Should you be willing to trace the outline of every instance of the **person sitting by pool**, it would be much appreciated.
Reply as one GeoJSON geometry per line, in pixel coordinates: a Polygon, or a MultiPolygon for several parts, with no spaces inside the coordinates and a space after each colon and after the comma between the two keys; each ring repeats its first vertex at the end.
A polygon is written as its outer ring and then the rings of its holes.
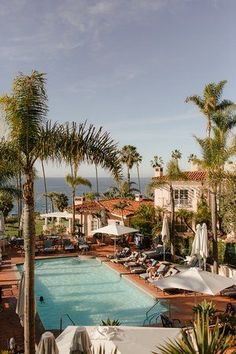
{"type": "Polygon", "coordinates": [[[44,298],[45,297],[41,296],[39,298],[40,304],[44,304],[45,303],[44,298]]]}

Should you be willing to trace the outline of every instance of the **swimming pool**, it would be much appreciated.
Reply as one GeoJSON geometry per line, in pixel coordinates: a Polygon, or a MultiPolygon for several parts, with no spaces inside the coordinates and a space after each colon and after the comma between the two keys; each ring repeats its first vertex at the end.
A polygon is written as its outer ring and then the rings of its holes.
{"type": "MultiPolygon", "coordinates": [[[[153,298],[145,293],[130,282],[121,277],[106,265],[94,259],[78,261],[78,258],[57,258],[59,259],[41,260],[36,261],[35,272],[36,270],[36,282],[35,286],[37,306],[37,310],[45,329],[54,329],[59,328],[60,319],[63,315],[63,328],[72,324],[64,314],[68,314],[76,325],[99,325],[102,319],[118,319],[124,325],[141,326],[145,318],[145,312],[156,302],[153,298]],[[39,299],[40,295],[44,297],[45,303],[40,304],[39,299]]],[[[156,305],[160,307],[155,311],[164,309],[163,305],[156,305]]]]}

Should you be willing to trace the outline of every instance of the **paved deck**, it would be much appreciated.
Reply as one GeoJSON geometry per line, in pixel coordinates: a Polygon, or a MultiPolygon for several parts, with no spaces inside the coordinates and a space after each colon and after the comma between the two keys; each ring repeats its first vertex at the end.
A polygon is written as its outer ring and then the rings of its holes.
{"type": "MultiPolygon", "coordinates": [[[[23,347],[23,329],[15,312],[16,301],[18,293],[17,285],[19,281],[19,274],[15,265],[24,263],[24,258],[14,250],[9,250],[9,259],[5,260],[2,267],[0,267],[0,285],[3,290],[3,309],[0,313],[0,350],[7,348],[7,340],[13,336],[16,340],[18,345],[23,347]]],[[[126,276],[144,290],[156,298],[160,298],[168,302],[168,304],[171,318],[179,318],[182,322],[187,322],[193,318],[192,307],[204,299],[215,302],[217,310],[224,310],[226,305],[229,301],[229,298],[220,296],[185,295],[184,294],[172,295],[168,295],[141,279],[140,279],[138,275],[131,274],[133,275],[124,275],[126,276]]],[[[87,254],[90,255],[100,257],[102,261],[107,261],[106,255],[113,252],[113,246],[98,247],[87,254]]],[[[48,255],[35,258],[37,259],[59,257],[67,257],[76,256],[79,254],[77,253],[62,253],[50,256],[48,255]]],[[[121,265],[110,262],[106,264],[121,273],[127,272],[127,269],[121,265]]],[[[38,317],[36,320],[36,337],[38,340],[43,330],[42,326],[38,317]]],[[[232,301],[236,306],[236,301],[232,301]]]]}

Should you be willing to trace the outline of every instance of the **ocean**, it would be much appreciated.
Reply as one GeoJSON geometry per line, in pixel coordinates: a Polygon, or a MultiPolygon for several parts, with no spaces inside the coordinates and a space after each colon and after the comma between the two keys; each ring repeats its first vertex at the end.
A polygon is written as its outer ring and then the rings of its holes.
{"type": "MultiPolygon", "coordinates": [[[[71,203],[71,189],[66,183],[64,178],[60,177],[47,177],[47,189],[48,193],[51,192],[56,192],[65,193],[69,199],[69,203],[71,203]]],[[[37,178],[35,181],[35,210],[39,212],[45,212],[45,197],[43,196],[44,192],[44,187],[43,178],[37,178]]],[[[99,193],[106,192],[110,187],[115,186],[114,180],[109,177],[99,177],[99,193]]],[[[96,192],[96,179],[93,177],[88,177],[88,178],[92,185],[91,189],[85,186],[79,186],[76,191],[76,195],[83,195],[83,194],[91,191],[96,192]]],[[[140,179],[141,186],[141,190],[143,195],[145,194],[146,186],[152,179],[147,177],[140,179]]],[[[138,183],[137,178],[132,178],[132,181],[136,183],[132,187],[138,189],[138,183]]],[[[50,212],[50,202],[48,199],[48,208],[50,212]]],[[[13,213],[16,212],[16,208],[14,208],[13,213]]]]}

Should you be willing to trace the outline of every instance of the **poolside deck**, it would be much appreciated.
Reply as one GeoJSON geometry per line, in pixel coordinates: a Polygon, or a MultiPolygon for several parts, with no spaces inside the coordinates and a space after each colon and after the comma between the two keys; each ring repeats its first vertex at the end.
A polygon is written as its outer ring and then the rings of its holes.
{"type": "MultiPolygon", "coordinates": [[[[18,291],[17,285],[19,281],[19,274],[16,267],[17,264],[21,264],[25,261],[22,255],[17,254],[15,250],[8,250],[9,258],[3,262],[3,266],[0,269],[0,286],[3,290],[3,310],[0,314],[0,350],[7,348],[7,340],[12,337],[15,337],[18,345],[23,346],[23,329],[15,312],[15,308],[17,299],[18,291]]],[[[192,307],[204,299],[215,302],[217,310],[224,310],[226,305],[229,301],[228,297],[216,296],[190,295],[179,294],[175,295],[168,295],[164,293],[150,284],[139,278],[139,276],[134,274],[124,275],[141,288],[156,298],[165,299],[168,303],[171,318],[178,318],[184,322],[192,319],[192,307]]],[[[98,247],[98,246],[88,253],[88,255],[99,257],[104,261],[107,261],[106,254],[113,254],[113,246],[98,247]]],[[[77,253],[59,253],[55,255],[46,255],[36,257],[36,259],[59,257],[70,257],[76,256],[79,254],[77,253]]],[[[120,273],[127,273],[127,269],[121,265],[108,262],[108,265],[120,273]]],[[[43,329],[38,317],[36,320],[36,338],[39,339],[43,329]]],[[[236,305],[236,300],[234,301],[230,300],[232,303],[236,305]]]]}

